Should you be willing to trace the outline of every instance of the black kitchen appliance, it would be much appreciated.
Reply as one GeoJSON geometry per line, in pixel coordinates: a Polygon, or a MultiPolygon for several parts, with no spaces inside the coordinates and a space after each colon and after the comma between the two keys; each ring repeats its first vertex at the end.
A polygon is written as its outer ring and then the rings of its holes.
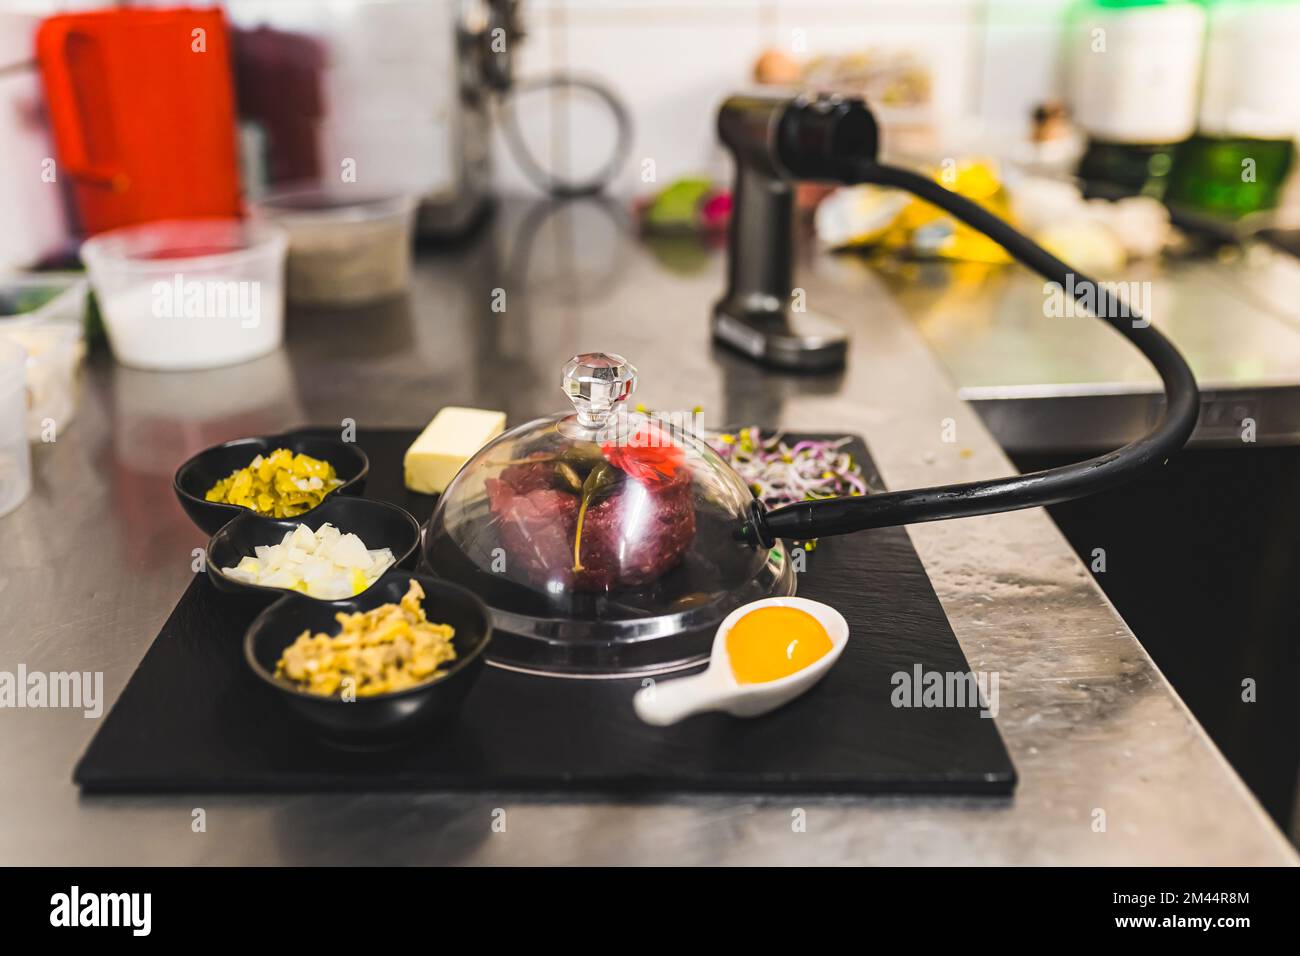
{"type": "Polygon", "coordinates": [[[756,505],[744,534],[766,544],[780,538],[812,538],[869,528],[992,513],[1057,503],[1110,489],[1164,463],[1192,434],[1200,407],[1195,377],[1178,351],[1155,327],[1094,280],[1082,275],[987,210],[920,174],[878,161],[878,124],[862,100],[834,95],[802,96],[796,98],[738,95],[725,100],[718,118],[719,135],[736,160],[736,177],[729,249],[728,290],[713,312],[715,338],[766,365],[789,369],[833,368],[844,363],[846,336],[822,319],[808,329],[807,317],[789,312],[794,183],[805,180],[850,184],[867,183],[903,189],[945,211],[1002,245],[1015,259],[1075,295],[1083,306],[1134,344],[1160,373],[1166,396],[1165,414],[1150,432],[1120,449],[1079,463],[1018,476],[946,486],[798,503],[767,512],[756,505]]]}

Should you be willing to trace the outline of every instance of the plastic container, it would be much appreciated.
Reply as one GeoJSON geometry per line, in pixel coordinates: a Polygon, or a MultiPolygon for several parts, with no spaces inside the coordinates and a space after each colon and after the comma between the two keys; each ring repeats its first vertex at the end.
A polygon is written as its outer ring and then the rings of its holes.
{"type": "Polygon", "coordinates": [[[416,200],[412,196],[354,197],[313,187],[285,189],[269,193],[254,204],[254,216],[284,226],[290,238],[287,278],[288,299],[294,303],[346,307],[380,300],[403,294],[409,282],[416,200]]]}
{"type": "Polygon", "coordinates": [[[85,354],[84,328],[88,283],[84,276],[78,274],[51,273],[21,275],[0,280],[0,341],[11,341],[26,351],[26,431],[29,441],[50,440],[71,423],[76,409],[81,367],[85,354]]]}
{"type": "Polygon", "coordinates": [[[28,497],[31,489],[31,462],[26,430],[26,407],[27,403],[26,374],[27,355],[22,347],[12,342],[0,340],[0,517],[12,511],[28,497]]]}
{"type": "Polygon", "coordinates": [[[285,232],[272,223],[230,219],[193,219],[147,223],[102,233],[86,241],[80,249],[99,302],[110,347],[118,361],[134,367],[161,370],[203,369],[240,363],[276,350],[283,338],[284,262],[288,241],[285,232]]]}

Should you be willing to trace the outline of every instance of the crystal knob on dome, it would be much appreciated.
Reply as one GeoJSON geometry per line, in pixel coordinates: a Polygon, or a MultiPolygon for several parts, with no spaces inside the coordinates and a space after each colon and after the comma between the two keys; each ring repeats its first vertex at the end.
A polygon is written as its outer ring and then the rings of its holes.
{"type": "Polygon", "coordinates": [[[638,372],[631,363],[617,354],[596,352],[577,355],[565,364],[562,375],[562,388],[575,407],[579,424],[593,429],[603,426],[614,408],[635,390],[638,372]]]}

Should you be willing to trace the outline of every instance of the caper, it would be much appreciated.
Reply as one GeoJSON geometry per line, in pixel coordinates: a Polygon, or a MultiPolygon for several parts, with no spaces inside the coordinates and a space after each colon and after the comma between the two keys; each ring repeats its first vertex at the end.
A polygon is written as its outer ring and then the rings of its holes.
{"type": "Polygon", "coordinates": [[[562,461],[557,461],[555,468],[556,475],[561,487],[574,493],[580,493],[583,487],[583,479],[573,467],[562,461]]]}
{"type": "Polygon", "coordinates": [[[604,459],[599,445],[591,442],[576,442],[564,450],[559,456],[559,460],[575,469],[580,475],[584,475],[604,459]]]}

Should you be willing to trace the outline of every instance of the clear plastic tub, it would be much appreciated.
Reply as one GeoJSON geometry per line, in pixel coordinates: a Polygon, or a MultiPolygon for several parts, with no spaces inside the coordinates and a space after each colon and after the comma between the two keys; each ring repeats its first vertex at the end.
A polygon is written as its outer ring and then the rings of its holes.
{"type": "Polygon", "coordinates": [[[235,364],[266,354],[279,346],[283,338],[284,262],[288,241],[285,232],[270,222],[227,219],[196,219],[152,222],[101,233],[86,241],[80,250],[98,298],[110,347],[118,361],[133,367],[162,370],[200,369],[235,364]]]}
{"type": "Polygon", "coordinates": [[[286,188],[269,193],[254,204],[254,216],[281,225],[289,232],[288,297],[291,302],[323,306],[348,307],[401,295],[409,283],[416,198],[410,196],[358,197],[313,186],[286,188]]]}
{"type": "Polygon", "coordinates": [[[27,355],[22,347],[12,342],[0,340],[0,516],[9,513],[27,498],[32,487],[30,452],[26,431],[26,371],[27,355]]]}
{"type": "Polygon", "coordinates": [[[84,329],[88,284],[84,275],[64,273],[32,273],[0,279],[0,339],[16,343],[26,350],[27,436],[30,441],[52,440],[71,423],[75,413],[80,381],[80,371],[85,352],[84,329]]]}

